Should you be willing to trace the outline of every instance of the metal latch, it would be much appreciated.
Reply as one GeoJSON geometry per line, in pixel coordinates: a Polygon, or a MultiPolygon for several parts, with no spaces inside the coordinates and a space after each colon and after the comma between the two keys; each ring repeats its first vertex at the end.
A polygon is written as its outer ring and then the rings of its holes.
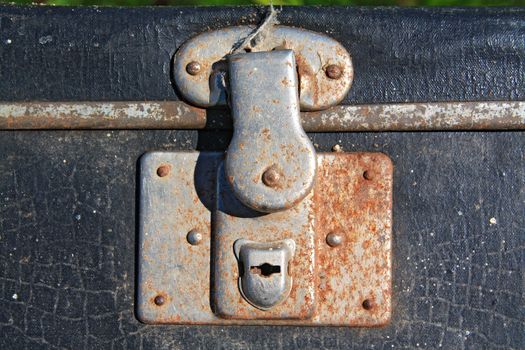
{"type": "Polygon", "coordinates": [[[372,326],[387,323],[391,313],[391,227],[392,165],[389,158],[379,153],[317,153],[301,125],[300,110],[315,111],[333,106],[343,99],[351,85],[353,73],[350,55],[338,42],[323,35],[295,28],[274,27],[261,38],[250,37],[251,27],[236,27],[202,34],[187,42],[177,53],[174,62],[174,74],[178,89],[187,100],[197,106],[211,107],[229,104],[233,121],[234,132],[227,153],[197,152],[151,152],[141,158],[139,263],[137,307],[139,318],[148,323],[346,325],[372,326]]]}
{"type": "Polygon", "coordinates": [[[331,107],[343,99],[351,86],[353,71],[350,55],[338,42],[328,37],[309,31],[280,26],[274,27],[262,38],[254,37],[250,40],[253,28],[242,26],[202,34],[185,44],[176,55],[174,66],[174,75],[179,90],[190,102],[202,107],[224,105],[229,101],[234,127],[234,133],[226,155],[225,172],[235,194],[245,205],[261,212],[273,212],[291,208],[305,197],[311,190],[314,182],[316,168],[315,149],[301,126],[300,109],[312,111],[331,107]]]}
{"type": "Polygon", "coordinates": [[[273,212],[291,208],[303,199],[310,192],[314,182],[316,166],[315,149],[300,125],[298,87],[298,82],[294,54],[292,50],[278,50],[269,52],[235,54],[228,56],[230,102],[234,127],[234,133],[226,154],[225,167],[226,176],[236,197],[249,207],[262,212],[273,212]]]}

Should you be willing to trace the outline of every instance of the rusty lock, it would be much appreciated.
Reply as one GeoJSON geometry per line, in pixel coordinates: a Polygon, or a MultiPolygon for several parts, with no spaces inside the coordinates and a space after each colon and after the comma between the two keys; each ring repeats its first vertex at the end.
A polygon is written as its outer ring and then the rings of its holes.
{"type": "Polygon", "coordinates": [[[226,175],[237,197],[247,206],[262,212],[274,212],[289,209],[303,199],[311,190],[314,182],[316,168],[315,149],[302,128],[299,110],[312,111],[322,110],[335,105],[345,97],[352,83],[353,69],[350,56],[344,47],[329,37],[310,31],[282,26],[275,26],[262,38],[258,38],[255,45],[248,43],[245,49],[238,39],[250,37],[253,29],[245,25],[201,34],[183,45],[177,53],[174,62],[174,76],[179,90],[188,101],[198,106],[205,107],[226,105],[229,101],[234,127],[233,137],[228,148],[225,165],[226,175]],[[198,66],[200,73],[194,73],[198,66]],[[235,46],[235,54],[230,54],[235,46]]]}
{"type": "MultiPolygon", "coordinates": [[[[226,154],[224,165],[225,178],[233,194],[243,205],[259,212],[270,213],[288,210],[302,201],[312,190],[315,180],[317,162],[315,149],[301,126],[300,109],[317,110],[329,107],[343,98],[350,87],[353,73],[350,56],[336,41],[316,33],[288,27],[276,27],[268,38],[250,46],[248,52],[227,54],[239,36],[250,33],[248,27],[238,27],[204,34],[193,39],[178,52],[175,62],[175,78],[180,90],[186,98],[198,105],[207,106],[225,103],[224,96],[228,96],[234,127],[234,133],[226,154]],[[317,49],[315,53],[305,47],[305,42],[317,49]],[[225,64],[211,62],[218,58],[225,60],[225,64]],[[301,73],[301,84],[298,78],[298,69],[301,73]],[[207,74],[200,74],[204,66],[207,74]]],[[[286,270],[295,250],[283,250],[288,244],[281,244],[278,249],[273,242],[253,242],[236,250],[237,258],[244,270],[239,272],[239,292],[252,305],[265,311],[281,302],[287,297],[292,286],[292,279],[286,270]],[[271,275],[253,274],[249,257],[265,257],[277,259],[277,254],[281,260],[286,257],[286,265],[278,265],[279,271],[271,275]]],[[[219,292],[218,310],[228,309],[229,302],[220,296],[228,294],[219,292]]],[[[236,230],[221,231],[221,225],[217,225],[222,242],[236,230]]],[[[216,283],[218,291],[229,288],[218,276],[216,283]]],[[[231,266],[224,259],[218,262],[217,271],[223,271],[223,265],[231,266]]],[[[280,242],[296,243],[288,236],[280,242]]],[[[236,241],[235,247],[246,241],[244,237],[236,241]]],[[[261,262],[262,266],[274,266],[267,262],[261,262]]],[[[218,242],[218,249],[223,246],[218,242]]]]}
{"type": "Polygon", "coordinates": [[[252,27],[240,26],[201,34],[184,44],[176,54],[173,69],[178,90],[187,101],[198,107],[230,106],[234,134],[224,158],[220,153],[155,152],[145,155],[141,161],[141,200],[138,314],[140,319],[150,323],[352,325],[383,325],[390,318],[391,166],[387,157],[370,154],[317,154],[301,124],[301,111],[318,111],[334,106],[344,98],[352,84],[353,70],[350,55],[338,42],[324,35],[296,28],[274,26],[244,49],[242,44],[254,31],[252,27]],[[373,180],[365,179],[363,173],[374,167],[376,175],[373,180]],[[365,210],[345,208],[350,204],[355,206],[376,204],[365,210]],[[370,272],[360,266],[379,266],[370,272]],[[352,212],[356,222],[349,221],[348,212],[352,212]],[[364,310],[364,299],[369,304],[374,306],[364,310]],[[325,203],[331,203],[331,209],[326,211],[325,203]],[[336,303],[340,309],[330,310],[336,303]],[[167,172],[162,169],[178,169],[167,172]]]}
{"type": "MultiPolygon", "coordinates": [[[[297,205],[311,192],[315,178],[317,163],[315,149],[300,124],[300,111],[299,88],[294,51],[289,49],[232,54],[227,56],[228,72],[228,92],[234,127],[234,133],[226,154],[224,169],[226,185],[243,205],[259,212],[270,213],[287,210],[297,205]]],[[[247,240],[245,235],[235,241],[233,249],[239,263],[238,280],[239,292],[250,305],[262,310],[268,310],[287,299],[292,287],[292,278],[288,273],[288,264],[294,264],[295,242],[289,234],[277,242],[259,242],[247,240]]],[[[218,291],[217,308],[224,317],[238,317],[239,313],[228,298],[222,298],[233,287],[218,277],[215,283],[218,291]]],[[[218,223],[217,234],[223,242],[237,234],[235,223],[231,219],[227,230],[218,223]]],[[[216,262],[218,272],[228,271],[228,258],[216,262]]],[[[217,249],[225,248],[225,254],[232,249],[217,242],[217,249]]],[[[293,306],[289,316],[301,307],[293,306]]],[[[276,221],[272,220],[267,225],[274,225],[276,221]]],[[[266,225],[262,230],[268,230],[266,225]]]]}

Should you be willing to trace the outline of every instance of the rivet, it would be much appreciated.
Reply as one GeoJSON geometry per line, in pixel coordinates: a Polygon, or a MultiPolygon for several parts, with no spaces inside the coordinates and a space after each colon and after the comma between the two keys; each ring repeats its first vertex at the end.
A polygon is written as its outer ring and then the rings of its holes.
{"type": "Polygon", "coordinates": [[[163,296],[161,295],[157,295],[154,299],[154,303],[158,306],[160,306],[164,304],[165,300],[163,296]]]}
{"type": "Polygon", "coordinates": [[[337,65],[333,64],[332,65],[328,65],[325,69],[325,72],[328,78],[329,77],[331,79],[337,79],[341,78],[343,72],[341,68],[337,65]]]}
{"type": "Polygon", "coordinates": [[[365,299],[362,304],[362,306],[365,310],[369,310],[372,309],[373,305],[373,304],[372,300],[368,299],[365,299]]]}
{"type": "Polygon", "coordinates": [[[163,164],[157,168],[157,175],[160,177],[164,177],[170,174],[171,166],[166,164],[163,164]]]}
{"type": "Polygon", "coordinates": [[[341,235],[337,233],[333,232],[330,232],[326,237],[326,242],[329,246],[333,247],[337,247],[338,246],[342,243],[343,239],[341,235]]]}
{"type": "Polygon", "coordinates": [[[186,67],[186,70],[188,74],[192,75],[196,75],[200,72],[201,68],[201,66],[199,62],[193,61],[189,63],[188,63],[186,67]]]}
{"type": "Polygon", "coordinates": [[[194,245],[198,245],[202,242],[203,238],[203,234],[198,231],[194,229],[188,233],[186,238],[189,244],[194,245]]]}
{"type": "Polygon", "coordinates": [[[262,176],[262,180],[265,185],[270,187],[274,187],[278,185],[279,182],[281,177],[278,171],[272,166],[264,172],[262,176]]]}
{"type": "Polygon", "coordinates": [[[363,172],[363,177],[367,180],[372,180],[373,178],[373,173],[371,171],[367,170],[363,172]]]}

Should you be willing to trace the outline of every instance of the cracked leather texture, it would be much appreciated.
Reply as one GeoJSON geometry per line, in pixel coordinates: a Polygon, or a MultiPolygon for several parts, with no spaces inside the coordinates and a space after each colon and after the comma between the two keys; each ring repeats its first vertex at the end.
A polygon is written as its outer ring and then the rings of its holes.
{"type": "MultiPolygon", "coordinates": [[[[130,130],[126,131],[0,131],[0,348],[153,349],[341,348],[348,349],[436,348],[457,349],[525,349],[525,132],[333,133],[309,134],[319,151],[327,151],[337,142],[347,151],[384,151],[395,163],[393,319],[388,327],[373,329],[360,328],[175,326],[152,326],[139,323],[134,316],[137,158],[150,150],[224,150],[231,135],[220,132],[130,130]]],[[[207,29],[258,21],[263,13],[261,8],[69,8],[0,6],[0,99],[5,101],[34,100],[149,100],[178,99],[170,82],[170,60],[176,48],[190,37],[207,29]]],[[[525,96],[525,11],[517,9],[462,9],[285,8],[279,17],[282,23],[327,33],[347,46],[353,57],[356,75],[353,88],[344,103],[474,100],[523,100],[525,96]]]]}

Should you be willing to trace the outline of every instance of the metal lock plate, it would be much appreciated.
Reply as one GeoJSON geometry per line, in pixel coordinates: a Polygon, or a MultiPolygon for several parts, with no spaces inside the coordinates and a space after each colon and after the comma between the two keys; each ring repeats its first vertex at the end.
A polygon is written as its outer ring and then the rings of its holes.
{"type": "Polygon", "coordinates": [[[265,31],[254,37],[255,28],[251,26],[236,26],[200,34],[185,43],[176,53],[173,65],[174,78],[179,91],[187,101],[196,106],[205,107],[226,106],[228,93],[227,67],[225,59],[229,54],[241,52],[269,52],[286,49],[291,50],[295,53],[300,84],[299,91],[301,111],[312,111],[325,109],[337,104],[346,96],[351,86],[354,73],[351,58],[346,49],[337,41],[323,34],[297,28],[282,26],[267,27],[265,31]],[[247,38],[251,40],[246,45],[242,45],[247,38]]]}
{"type": "Polygon", "coordinates": [[[239,27],[201,35],[193,39],[178,52],[175,59],[175,78],[180,91],[191,101],[200,106],[220,105],[227,94],[235,131],[225,156],[215,153],[150,153],[141,160],[141,200],[138,314],[142,321],[154,323],[181,323],[337,325],[380,325],[389,321],[391,310],[391,217],[392,165],[388,157],[381,154],[317,154],[301,125],[300,111],[325,108],[338,102],[348,91],[353,73],[349,54],[337,42],[322,35],[286,27],[270,27],[263,37],[250,37],[248,28],[239,27]],[[230,51],[241,38],[246,52],[230,51]]]}
{"type": "Polygon", "coordinates": [[[219,219],[221,190],[220,169],[223,162],[223,153],[173,152],[153,152],[143,156],[140,162],[140,204],[137,315],[143,321],[149,323],[194,324],[251,324],[369,326],[378,326],[387,323],[391,315],[392,173],[393,167],[389,158],[379,153],[317,153],[317,174],[313,190],[305,200],[312,204],[308,210],[309,224],[301,229],[289,222],[290,226],[304,233],[293,236],[296,246],[289,268],[292,285],[289,296],[283,301],[270,309],[271,317],[264,317],[266,312],[252,305],[244,299],[238,287],[239,271],[234,245],[239,238],[259,242],[274,242],[287,237],[286,230],[276,229],[270,238],[270,226],[265,236],[259,236],[254,227],[264,227],[269,216],[282,216],[284,226],[289,211],[300,210],[296,208],[269,214],[253,215],[253,210],[246,208],[244,214],[237,212],[239,224],[235,224],[237,215],[219,219]],[[292,309],[286,310],[288,304],[312,306],[287,319],[277,317],[277,309],[292,313],[292,309]],[[218,314],[218,303],[226,299],[228,316],[218,314]],[[301,278],[304,271],[295,268],[304,262],[312,278],[301,278]],[[236,230],[220,233],[221,220],[236,230]],[[248,219],[258,226],[248,226],[244,222],[248,219]],[[224,243],[229,249],[216,246],[224,243]],[[298,290],[309,291],[306,295],[298,290]],[[312,239],[305,238],[312,234],[312,239]]]}

